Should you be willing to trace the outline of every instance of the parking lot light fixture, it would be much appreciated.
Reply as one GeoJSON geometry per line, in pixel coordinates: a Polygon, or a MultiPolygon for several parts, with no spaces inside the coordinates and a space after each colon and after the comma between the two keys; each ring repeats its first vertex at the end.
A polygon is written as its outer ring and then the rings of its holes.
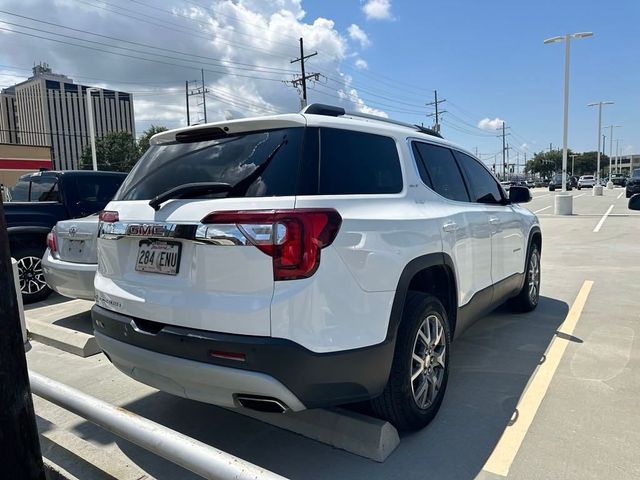
{"type": "Polygon", "coordinates": [[[581,32],[553,37],[544,40],[544,44],[557,43],[564,41],[565,45],[564,85],[564,110],[563,133],[562,179],[562,198],[556,197],[556,214],[572,214],[572,196],[566,195],[566,183],[568,139],[568,118],[569,96],[569,75],[570,53],[570,43],[572,38],[578,39],[592,36],[593,32],[581,32]]]}
{"type": "MultiPolygon", "coordinates": [[[[602,116],[602,106],[614,104],[614,102],[610,101],[601,101],[597,102],[590,103],[586,106],[598,106],[598,138],[597,161],[596,182],[597,186],[601,184],[601,180],[600,176],[601,166],[600,162],[601,154],[601,134],[602,128],[601,124],[602,116]]],[[[609,158],[610,163],[609,167],[609,172],[611,172],[611,155],[609,158]]],[[[608,186],[611,181],[609,173],[609,181],[607,185],[608,188],[613,188],[608,186]]]]}

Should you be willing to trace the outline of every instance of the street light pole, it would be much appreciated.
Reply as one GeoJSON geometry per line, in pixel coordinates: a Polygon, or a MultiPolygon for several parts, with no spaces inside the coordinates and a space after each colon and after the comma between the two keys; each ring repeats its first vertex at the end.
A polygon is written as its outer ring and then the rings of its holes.
{"type": "Polygon", "coordinates": [[[87,114],[87,121],[89,124],[90,140],[92,159],[93,170],[96,171],[98,170],[95,144],[95,128],[93,116],[92,99],[91,92],[98,92],[101,90],[96,87],[88,87],[86,90],[87,114]]]}
{"type": "Polygon", "coordinates": [[[609,156],[610,166],[610,173],[611,171],[611,164],[613,156],[613,144],[614,140],[613,135],[614,128],[620,128],[620,125],[610,125],[603,128],[609,128],[610,130],[609,140],[610,152],[609,156]]]}
{"type": "Polygon", "coordinates": [[[581,32],[554,37],[544,40],[544,44],[555,43],[565,41],[565,47],[564,84],[564,110],[563,133],[562,177],[562,194],[555,197],[555,214],[572,214],[572,196],[566,194],[566,178],[567,164],[568,142],[568,118],[569,96],[569,76],[570,54],[570,42],[572,38],[578,39],[593,36],[593,32],[581,32]]]}
{"type": "Polygon", "coordinates": [[[571,173],[572,171],[572,176],[574,176],[574,167],[575,157],[579,155],[576,154],[571,154],[573,155],[570,155],[572,159],[572,166],[571,173]]]}
{"type": "MultiPolygon", "coordinates": [[[[601,158],[601,147],[602,115],[602,106],[614,104],[614,102],[608,101],[600,101],[598,102],[590,103],[586,106],[598,106],[598,141],[597,160],[596,183],[599,187],[601,184],[601,176],[600,178],[601,164],[600,162],[601,158]]],[[[607,182],[607,188],[612,190],[613,186],[611,179],[611,158],[610,156],[609,175],[609,182],[607,182]]],[[[593,190],[593,195],[603,195],[599,188],[593,190]]]]}

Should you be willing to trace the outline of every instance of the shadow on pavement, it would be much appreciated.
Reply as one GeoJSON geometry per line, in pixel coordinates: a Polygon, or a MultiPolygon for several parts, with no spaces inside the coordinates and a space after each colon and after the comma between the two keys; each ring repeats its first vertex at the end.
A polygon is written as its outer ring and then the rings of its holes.
{"type": "Polygon", "coordinates": [[[54,321],[52,325],[55,325],[73,330],[79,331],[94,336],[93,327],[91,321],[91,311],[87,311],[77,314],[73,315],[54,321]]]}
{"type": "Polygon", "coordinates": [[[41,301],[29,304],[24,304],[24,310],[27,311],[38,308],[42,307],[53,306],[62,303],[71,301],[72,299],[63,296],[53,292],[50,296],[45,299],[41,301]]]}
{"type": "MultiPolygon", "coordinates": [[[[513,314],[504,306],[473,325],[453,346],[448,389],[441,409],[435,420],[422,431],[403,435],[400,446],[382,465],[264,424],[258,421],[212,406],[158,392],[122,407],[265,468],[294,479],[425,479],[472,479],[478,475],[507,425],[517,422],[516,405],[537,365],[543,361],[544,352],[567,314],[568,304],[543,296],[536,311],[526,314],[513,314]]],[[[131,460],[154,477],[166,479],[199,478],[85,421],[75,429],[79,435],[92,441],[106,443],[115,442],[131,460]]]]}

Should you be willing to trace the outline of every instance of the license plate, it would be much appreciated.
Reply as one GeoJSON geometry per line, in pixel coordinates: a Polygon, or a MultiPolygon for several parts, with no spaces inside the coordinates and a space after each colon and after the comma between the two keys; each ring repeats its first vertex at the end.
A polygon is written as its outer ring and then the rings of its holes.
{"type": "Polygon", "coordinates": [[[85,240],[65,240],[68,248],[66,253],[70,256],[77,257],[83,252],[84,248],[85,240]]]}
{"type": "Polygon", "coordinates": [[[170,275],[176,275],[179,270],[181,247],[181,242],[158,240],[141,240],[139,243],[139,248],[136,260],[135,270],[137,271],[170,275]]]}

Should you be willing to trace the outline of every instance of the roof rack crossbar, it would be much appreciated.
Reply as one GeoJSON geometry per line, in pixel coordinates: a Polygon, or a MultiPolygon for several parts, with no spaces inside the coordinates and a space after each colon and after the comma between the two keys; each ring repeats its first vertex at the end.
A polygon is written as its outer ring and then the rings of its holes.
{"type": "Polygon", "coordinates": [[[392,124],[405,127],[423,133],[441,138],[443,138],[442,135],[434,130],[422,126],[375,115],[358,112],[346,111],[341,107],[336,107],[320,104],[311,104],[303,109],[301,113],[315,114],[333,116],[344,116],[368,119],[392,124]]]}

